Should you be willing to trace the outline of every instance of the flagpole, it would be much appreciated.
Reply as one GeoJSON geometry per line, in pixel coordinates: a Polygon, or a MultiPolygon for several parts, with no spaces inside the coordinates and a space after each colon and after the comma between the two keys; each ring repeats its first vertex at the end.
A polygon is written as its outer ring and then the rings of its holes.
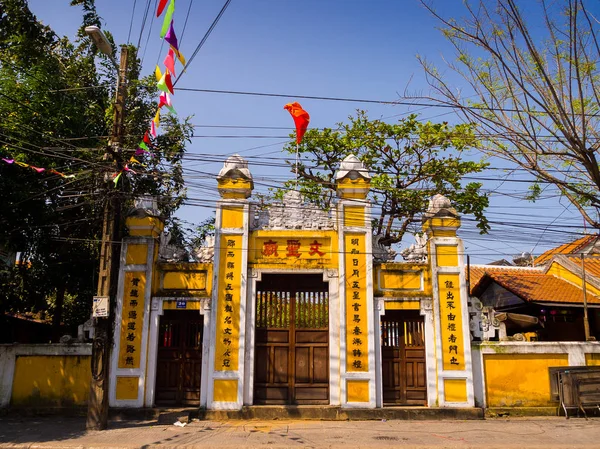
{"type": "Polygon", "coordinates": [[[299,156],[299,145],[297,141],[296,146],[296,162],[295,169],[296,181],[295,186],[296,184],[296,190],[298,190],[298,174],[299,156]]]}

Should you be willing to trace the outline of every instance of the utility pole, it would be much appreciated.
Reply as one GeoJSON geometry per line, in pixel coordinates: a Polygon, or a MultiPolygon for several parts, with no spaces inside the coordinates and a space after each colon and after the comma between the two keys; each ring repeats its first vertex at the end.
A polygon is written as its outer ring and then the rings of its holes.
{"type": "MultiPolygon", "coordinates": [[[[121,200],[117,191],[107,184],[111,180],[105,176],[103,180],[105,184],[106,200],[103,216],[103,223],[97,296],[109,298],[109,316],[104,318],[94,318],[94,336],[92,350],[92,375],[88,405],[88,412],[86,426],[88,430],[106,430],[108,423],[109,362],[113,341],[113,326],[117,287],[119,269],[120,243],[121,200]]],[[[127,80],[128,50],[127,46],[122,46],[118,75],[116,97],[114,108],[114,119],[110,145],[104,155],[105,162],[112,158],[114,169],[118,170],[120,151],[122,146],[125,109],[125,100],[127,92],[127,80]]]]}
{"type": "Polygon", "coordinates": [[[587,294],[586,277],[584,253],[581,253],[581,258],[582,280],[583,297],[584,311],[584,333],[586,341],[592,341],[595,339],[591,338],[590,331],[588,313],[587,294]]]}

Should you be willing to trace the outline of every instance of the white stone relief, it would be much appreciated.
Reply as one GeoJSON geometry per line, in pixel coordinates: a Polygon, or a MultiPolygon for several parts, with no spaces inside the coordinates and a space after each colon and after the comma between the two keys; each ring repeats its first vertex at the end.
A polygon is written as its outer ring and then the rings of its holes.
{"type": "Polygon", "coordinates": [[[390,262],[394,260],[397,254],[390,246],[384,245],[380,243],[382,236],[374,235],[372,238],[372,250],[373,258],[375,262],[390,262]]]}
{"type": "Polygon", "coordinates": [[[401,252],[402,257],[407,261],[414,262],[423,263],[427,261],[427,242],[428,238],[426,234],[415,234],[415,242],[401,252]]]}
{"type": "Polygon", "coordinates": [[[277,202],[259,209],[258,205],[254,204],[251,207],[251,218],[250,226],[252,230],[262,229],[265,230],[288,229],[311,230],[328,230],[335,229],[335,222],[331,211],[322,210],[318,206],[305,202],[300,192],[291,190],[286,192],[281,202],[277,202]]]}
{"type": "Polygon", "coordinates": [[[191,251],[194,258],[197,262],[206,263],[212,262],[214,258],[214,254],[215,236],[207,236],[205,240],[205,245],[201,247],[195,248],[191,251]]]}
{"type": "Polygon", "coordinates": [[[159,248],[159,252],[158,256],[160,261],[173,263],[178,262],[187,262],[189,259],[189,255],[186,249],[177,245],[170,244],[171,236],[170,232],[163,232],[160,238],[159,248]]]}

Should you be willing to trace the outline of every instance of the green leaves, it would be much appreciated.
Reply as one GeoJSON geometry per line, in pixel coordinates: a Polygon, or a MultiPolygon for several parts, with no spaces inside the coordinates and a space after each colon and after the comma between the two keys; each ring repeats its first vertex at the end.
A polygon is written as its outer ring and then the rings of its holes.
{"type": "MultiPolygon", "coordinates": [[[[308,129],[299,148],[301,162],[298,168],[300,190],[308,199],[325,208],[330,207],[335,188],[334,175],[341,161],[349,154],[355,154],[365,165],[372,175],[371,190],[371,201],[379,216],[374,232],[383,237],[383,243],[391,244],[400,242],[409,224],[417,221],[420,214],[426,209],[429,199],[436,193],[444,194],[452,200],[460,212],[474,215],[481,231],[485,232],[490,229],[483,213],[488,204],[487,196],[481,192],[481,184],[463,182],[463,176],[480,172],[488,165],[484,162],[463,159],[461,154],[475,148],[477,144],[473,125],[467,124],[452,126],[447,123],[420,122],[415,114],[393,123],[369,119],[365,111],[358,110],[356,115],[348,117],[348,123],[339,123],[337,129],[308,129]]],[[[296,146],[292,140],[285,148],[290,154],[295,154],[296,146]]],[[[285,187],[292,188],[294,183],[290,181],[285,187]]]]}

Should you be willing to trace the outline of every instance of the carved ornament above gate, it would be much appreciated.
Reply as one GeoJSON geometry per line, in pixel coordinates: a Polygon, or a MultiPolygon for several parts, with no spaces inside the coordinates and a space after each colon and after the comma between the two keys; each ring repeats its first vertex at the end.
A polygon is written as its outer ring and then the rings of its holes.
{"type": "Polygon", "coordinates": [[[323,210],[314,204],[306,203],[300,192],[296,191],[289,191],[285,193],[282,202],[277,202],[259,209],[259,205],[252,204],[250,227],[253,230],[276,230],[287,229],[310,230],[331,230],[335,229],[335,221],[332,211],[323,210]]]}

